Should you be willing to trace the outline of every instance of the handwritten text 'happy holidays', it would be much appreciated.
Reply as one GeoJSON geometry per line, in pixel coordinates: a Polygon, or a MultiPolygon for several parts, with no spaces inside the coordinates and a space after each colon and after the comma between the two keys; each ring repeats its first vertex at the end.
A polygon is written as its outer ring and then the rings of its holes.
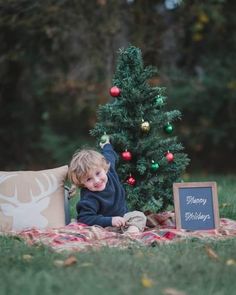
{"type": "MultiPolygon", "coordinates": [[[[203,221],[203,222],[211,218],[209,214],[204,214],[200,212],[186,212],[185,215],[185,219],[186,221],[199,220],[203,221]]],[[[187,196],[186,199],[187,205],[200,205],[205,206],[207,202],[207,199],[205,198],[197,198],[193,196],[187,196]]]]}

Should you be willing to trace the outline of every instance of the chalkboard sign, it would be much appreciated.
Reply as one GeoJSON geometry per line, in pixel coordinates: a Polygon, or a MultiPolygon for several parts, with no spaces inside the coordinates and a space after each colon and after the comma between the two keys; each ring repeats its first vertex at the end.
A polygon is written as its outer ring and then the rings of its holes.
{"type": "Polygon", "coordinates": [[[217,187],[215,182],[189,182],[185,183],[174,183],[173,186],[174,200],[176,220],[176,229],[195,230],[202,230],[217,229],[219,226],[219,213],[218,206],[217,187]]]}

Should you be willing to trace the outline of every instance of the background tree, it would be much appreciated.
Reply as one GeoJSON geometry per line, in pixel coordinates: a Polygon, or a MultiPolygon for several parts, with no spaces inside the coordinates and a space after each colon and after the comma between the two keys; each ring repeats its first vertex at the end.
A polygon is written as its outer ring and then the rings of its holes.
{"type": "Polygon", "coordinates": [[[180,181],[180,177],[184,170],[188,162],[188,157],[182,152],[183,146],[177,142],[177,138],[171,135],[173,128],[173,122],[180,117],[180,112],[176,110],[168,111],[164,109],[166,98],[164,89],[160,87],[150,85],[149,80],[158,73],[153,67],[144,67],[141,52],[138,48],[131,46],[129,48],[120,50],[115,74],[110,92],[114,99],[111,103],[100,106],[98,113],[98,121],[91,133],[97,136],[99,141],[104,133],[110,136],[116,151],[121,155],[117,172],[125,184],[129,204],[132,209],[158,211],[166,209],[168,205],[173,203],[172,190],[172,186],[173,182],[180,181]]]}
{"type": "Polygon", "coordinates": [[[234,116],[236,108],[235,93],[236,89],[234,60],[236,51],[236,38],[233,32],[236,27],[236,21],[234,13],[236,6],[234,1],[228,0],[226,1],[185,1],[178,12],[179,16],[179,24],[183,29],[179,41],[180,51],[182,52],[174,69],[166,69],[166,73],[168,77],[168,82],[166,81],[172,99],[171,104],[180,109],[185,115],[184,123],[179,131],[182,139],[191,155],[195,169],[218,171],[230,171],[235,170],[234,165],[236,141],[236,122],[234,116]]]}
{"type": "Polygon", "coordinates": [[[63,164],[68,161],[72,153],[85,140],[89,143],[88,130],[95,124],[95,111],[97,104],[104,101],[104,91],[113,71],[113,53],[123,33],[120,27],[120,18],[123,16],[117,13],[122,4],[112,0],[106,5],[101,1],[84,1],[26,0],[0,0],[0,133],[2,143],[0,150],[1,155],[0,166],[4,169],[28,169],[63,164]],[[113,14],[107,13],[113,9],[113,14]]]}

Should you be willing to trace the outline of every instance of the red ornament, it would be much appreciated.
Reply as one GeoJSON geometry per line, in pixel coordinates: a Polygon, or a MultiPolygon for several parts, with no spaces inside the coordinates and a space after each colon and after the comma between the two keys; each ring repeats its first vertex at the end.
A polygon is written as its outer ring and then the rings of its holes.
{"type": "Polygon", "coordinates": [[[118,97],[120,95],[121,91],[117,86],[114,86],[110,88],[110,95],[114,97],[118,97]]]}
{"type": "Polygon", "coordinates": [[[126,161],[130,161],[132,159],[132,155],[130,151],[125,150],[125,151],[121,153],[121,155],[122,159],[126,161]]]}
{"type": "Polygon", "coordinates": [[[126,181],[129,185],[134,186],[136,182],[135,178],[134,177],[130,175],[127,179],[126,181]]]}
{"type": "Polygon", "coordinates": [[[172,162],[174,159],[174,155],[168,151],[165,156],[168,162],[172,162]]]}

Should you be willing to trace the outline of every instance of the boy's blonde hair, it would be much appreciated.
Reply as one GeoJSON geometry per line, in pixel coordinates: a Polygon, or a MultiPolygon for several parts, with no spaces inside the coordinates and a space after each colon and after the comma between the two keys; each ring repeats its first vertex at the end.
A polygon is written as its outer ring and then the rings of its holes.
{"type": "Polygon", "coordinates": [[[75,185],[79,187],[83,187],[83,185],[82,180],[88,175],[91,170],[98,168],[102,168],[107,172],[109,169],[110,165],[102,154],[94,150],[88,150],[83,149],[83,150],[76,152],[73,156],[69,166],[68,176],[71,182],[75,184],[75,185]]]}

